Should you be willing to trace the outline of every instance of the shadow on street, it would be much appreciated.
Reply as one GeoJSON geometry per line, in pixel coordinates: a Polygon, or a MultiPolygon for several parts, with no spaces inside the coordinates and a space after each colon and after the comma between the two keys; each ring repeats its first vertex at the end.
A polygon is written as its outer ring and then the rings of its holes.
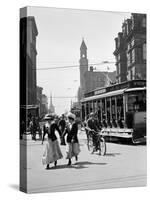
{"type": "Polygon", "coordinates": [[[72,166],[65,165],[67,164],[61,165],[59,165],[55,167],[51,167],[50,169],[47,170],[52,170],[63,169],[67,168],[80,169],[88,168],[88,165],[105,165],[108,163],[96,163],[85,161],[81,162],[78,162],[74,164],[70,165],[72,166]]]}
{"type": "Polygon", "coordinates": [[[121,155],[121,153],[106,153],[107,154],[104,156],[108,157],[106,156],[110,157],[108,156],[112,157],[115,157],[117,155],[121,155]]]}

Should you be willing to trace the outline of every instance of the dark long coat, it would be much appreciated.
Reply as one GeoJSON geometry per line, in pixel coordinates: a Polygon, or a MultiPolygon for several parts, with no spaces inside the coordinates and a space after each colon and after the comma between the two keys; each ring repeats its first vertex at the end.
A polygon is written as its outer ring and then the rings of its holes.
{"type": "Polygon", "coordinates": [[[63,134],[64,135],[68,134],[67,135],[67,143],[72,143],[70,142],[77,143],[78,143],[78,136],[77,138],[78,131],[78,127],[77,123],[74,122],[72,125],[71,130],[69,126],[70,125],[67,125],[63,134]]]}

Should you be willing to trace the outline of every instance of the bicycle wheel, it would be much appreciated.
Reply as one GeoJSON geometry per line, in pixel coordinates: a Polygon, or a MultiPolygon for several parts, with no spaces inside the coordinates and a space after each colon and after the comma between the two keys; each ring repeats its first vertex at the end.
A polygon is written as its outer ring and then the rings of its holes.
{"type": "Polygon", "coordinates": [[[99,140],[99,155],[105,156],[104,155],[106,154],[106,143],[104,138],[102,136],[99,140]]]}
{"type": "Polygon", "coordinates": [[[93,153],[94,148],[93,144],[93,140],[92,137],[89,136],[87,140],[87,146],[90,153],[93,153]]]}

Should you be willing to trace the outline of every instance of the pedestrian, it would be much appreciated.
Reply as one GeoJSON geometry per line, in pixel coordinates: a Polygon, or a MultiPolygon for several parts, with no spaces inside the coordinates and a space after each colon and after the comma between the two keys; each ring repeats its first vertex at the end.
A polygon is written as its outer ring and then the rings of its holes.
{"type": "Polygon", "coordinates": [[[32,116],[32,118],[30,122],[29,127],[32,137],[33,138],[31,139],[36,141],[36,136],[37,126],[35,116],[32,116]]]}
{"type": "Polygon", "coordinates": [[[49,119],[48,121],[49,125],[48,130],[48,138],[45,149],[42,159],[42,160],[43,165],[46,165],[46,169],[50,169],[49,165],[51,164],[49,163],[54,163],[55,168],[57,164],[57,160],[62,158],[63,156],[60,149],[59,144],[57,140],[57,138],[55,134],[55,131],[58,131],[60,135],[60,131],[57,125],[54,120],[54,115],[49,115],[49,119]]]}
{"type": "Polygon", "coordinates": [[[50,126],[50,125],[49,121],[48,123],[49,117],[45,117],[44,120],[46,120],[46,122],[43,126],[43,132],[42,139],[42,143],[41,143],[42,145],[45,139],[46,134],[48,134],[48,130],[50,126]]]}
{"type": "Polygon", "coordinates": [[[63,135],[66,125],[65,117],[63,113],[59,122],[59,126],[61,133],[61,139],[60,137],[61,141],[61,145],[66,145],[64,135],[63,135]]]}
{"type": "Polygon", "coordinates": [[[73,113],[69,113],[68,116],[69,123],[68,123],[66,127],[63,135],[65,136],[67,133],[67,138],[66,155],[66,159],[68,159],[68,165],[71,165],[71,158],[74,157],[75,157],[76,161],[78,160],[78,155],[80,152],[78,137],[77,138],[78,130],[78,126],[76,122],[75,121],[75,115],[73,113]]]}
{"type": "Polygon", "coordinates": [[[25,120],[22,120],[20,126],[21,124],[20,129],[20,139],[23,139],[23,134],[25,133],[26,129],[26,125],[24,121],[25,120]]]}

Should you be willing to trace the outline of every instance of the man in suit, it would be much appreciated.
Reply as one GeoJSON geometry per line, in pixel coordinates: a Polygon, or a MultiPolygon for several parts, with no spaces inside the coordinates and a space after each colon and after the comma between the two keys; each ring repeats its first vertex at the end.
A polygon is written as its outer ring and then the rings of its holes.
{"type": "Polygon", "coordinates": [[[94,113],[92,113],[94,112],[90,113],[90,117],[87,121],[87,125],[88,133],[89,134],[91,130],[92,133],[93,143],[95,147],[97,143],[97,133],[101,130],[101,126],[100,128],[98,121],[94,116],[94,113]]]}

